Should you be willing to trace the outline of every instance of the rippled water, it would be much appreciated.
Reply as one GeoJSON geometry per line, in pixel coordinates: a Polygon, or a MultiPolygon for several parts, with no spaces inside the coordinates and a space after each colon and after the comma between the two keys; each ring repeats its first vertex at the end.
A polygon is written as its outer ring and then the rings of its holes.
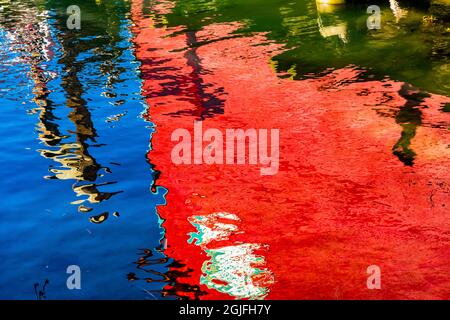
{"type": "MultiPolygon", "coordinates": [[[[2,62],[1,99],[3,124],[0,129],[3,137],[2,160],[2,174],[5,180],[2,185],[3,211],[1,229],[2,256],[0,286],[0,298],[35,298],[34,284],[39,283],[41,288],[46,278],[50,281],[46,291],[47,298],[124,298],[155,299],[151,291],[160,292],[162,284],[156,282],[144,291],[128,281],[127,274],[136,272],[139,258],[153,252],[152,260],[166,259],[157,249],[163,236],[163,230],[155,209],[156,204],[164,202],[162,193],[150,193],[155,173],[146,157],[153,125],[140,116],[147,109],[141,94],[140,65],[134,56],[130,30],[129,4],[120,1],[113,4],[83,6],[84,28],[79,32],[65,30],[65,4],[50,1],[40,5],[17,3],[4,11],[1,32],[1,58],[2,62]],[[65,286],[68,265],[79,265],[83,272],[83,291],[69,291],[65,286]]],[[[154,272],[165,273],[165,262],[155,263],[154,272]]]]}
{"type": "Polygon", "coordinates": [[[288,77],[299,79],[310,76],[314,77],[330,68],[340,68],[351,64],[369,69],[374,76],[381,78],[388,76],[396,80],[409,82],[423,89],[438,93],[450,94],[449,39],[449,26],[450,16],[448,6],[439,5],[437,0],[430,8],[426,1],[376,1],[372,3],[381,6],[381,32],[367,29],[367,4],[363,1],[348,1],[343,5],[326,5],[314,0],[304,1],[254,0],[246,1],[234,0],[212,1],[187,0],[177,2],[172,12],[166,18],[168,26],[183,25],[188,30],[194,31],[215,22],[244,22],[243,27],[236,34],[244,32],[268,32],[268,38],[286,45],[290,49],[274,58],[280,71],[288,71],[288,77]]]}
{"type": "Polygon", "coordinates": [[[324,6],[312,0],[296,1],[270,0],[82,1],[82,30],[66,30],[67,9],[74,1],[0,1],[0,71],[0,102],[2,109],[1,191],[3,208],[0,236],[0,299],[80,299],[271,298],[372,298],[353,286],[365,277],[362,267],[390,256],[391,280],[396,286],[413,272],[432,286],[430,295],[420,296],[416,290],[424,285],[418,280],[374,298],[411,297],[445,297],[445,283],[430,276],[435,267],[446,274],[449,227],[445,215],[449,192],[446,171],[450,85],[448,7],[401,1],[381,1],[382,31],[368,31],[366,6],[353,0],[342,6],[324,6]],[[193,120],[203,119],[205,127],[279,126],[289,133],[282,148],[280,175],[269,181],[255,177],[247,166],[234,168],[176,167],[169,160],[171,130],[193,124],[193,120]],[[82,271],[82,290],[67,290],[67,266],[78,265],[82,271]],[[397,248],[409,250],[430,241],[412,263],[397,248]],[[359,246],[365,240],[374,253],[359,246]],[[351,281],[342,285],[338,280],[350,276],[351,281]],[[337,265],[336,271],[324,270],[337,265]]]}

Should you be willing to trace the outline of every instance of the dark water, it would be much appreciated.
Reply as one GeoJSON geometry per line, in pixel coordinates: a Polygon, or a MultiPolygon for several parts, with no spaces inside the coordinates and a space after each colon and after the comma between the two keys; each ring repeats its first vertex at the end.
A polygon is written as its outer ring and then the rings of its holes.
{"type": "MultiPolygon", "coordinates": [[[[36,299],[34,285],[38,282],[40,288],[49,280],[45,293],[47,298],[118,299],[161,299],[170,257],[165,257],[161,250],[164,237],[162,222],[157,213],[157,205],[163,205],[165,189],[152,190],[156,173],[146,157],[154,125],[140,117],[147,107],[141,92],[140,65],[133,52],[129,1],[82,1],[82,30],[69,32],[66,27],[66,9],[73,1],[1,1],[0,26],[1,57],[0,102],[2,113],[1,183],[2,209],[0,232],[0,298],[23,299],[36,299]],[[82,290],[66,290],[66,267],[77,264],[82,270],[82,290]],[[132,281],[136,273],[149,278],[144,288],[132,281]]],[[[379,3],[382,9],[382,32],[366,30],[366,5],[354,2],[328,10],[320,9],[314,1],[250,0],[225,0],[217,1],[178,0],[171,14],[159,17],[162,26],[186,26],[187,31],[195,31],[213,22],[242,22],[244,26],[235,36],[252,32],[267,32],[269,39],[284,44],[290,49],[270,62],[279,71],[286,71],[291,79],[302,79],[353,64],[368,69],[373,77],[404,81],[429,92],[450,95],[449,35],[448,14],[429,5],[415,5],[399,2],[409,15],[398,20],[390,7],[389,1],[379,3]]]]}

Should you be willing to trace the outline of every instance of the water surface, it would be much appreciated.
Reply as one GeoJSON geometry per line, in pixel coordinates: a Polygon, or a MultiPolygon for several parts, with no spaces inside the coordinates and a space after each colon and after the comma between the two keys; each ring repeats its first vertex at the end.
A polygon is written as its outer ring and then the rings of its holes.
{"type": "Polygon", "coordinates": [[[275,298],[445,298],[446,280],[432,274],[436,269],[442,277],[449,273],[446,250],[450,248],[446,211],[449,193],[447,167],[450,87],[448,6],[407,1],[376,1],[382,10],[381,30],[367,30],[367,5],[358,1],[348,1],[345,5],[325,6],[313,0],[198,0],[168,1],[82,1],[82,30],[67,30],[67,8],[73,1],[1,1],[0,24],[1,59],[0,100],[3,110],[1,159],[3,212],[0,230],[0,299],[142,299],[211,298],[250,299],[275,298]],[[177,128],[191,126],[194,120],[203,120],[205,127],[274,126],[282,129],[284,139],[279,176],[264,181],[247,166],[219,168],[173,166],[170,160],[170,133],[177,128]],[[371,296],[363,286],[366,266],[375,262],[386,266],[388,290],[371,296]],[[82,290],[66,289],[66,267],[77,264],[82,269],[82,290]],[[421,249],[411,260],[408,251],[421,249]]]}

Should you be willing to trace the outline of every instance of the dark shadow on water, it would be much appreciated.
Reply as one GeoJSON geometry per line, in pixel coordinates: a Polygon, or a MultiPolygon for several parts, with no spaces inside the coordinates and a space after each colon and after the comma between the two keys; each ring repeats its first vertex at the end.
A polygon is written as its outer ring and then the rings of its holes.
{"type": "Polygon", "coordinates": [[[154,257],[156,255],[160,256],[162,252],[161,247],[159,250],[141,249],[140,251],[138,260],[135,262],[138,274],[131,272],[127,275],[127,279],[132,282],[139,281],[146,283],[153,283],[157,282],[164,283],[164,287],[162,292],[153,292],[143,289],[146,292],[150,293],[156,299],[157,294],[169,298],[175,298],[179,300],[197,300],[202,296],[206,295],[207,293],[201,290],[199,285],[192,285],[182,282],[182,278],[191,279],[191,274],[194,270],[188,267],[184,264],[171,258],[166,257],[162,258],[154,257]],[[158,272],[154,270],[153,266],[163,264],[170,270],[164,273],[158,272]]]}
{"type": "Polygon", "coordinates": [[[35,283],[33,287],[34,287],[34,291],[36,296],[36,300],[44,300],[47,298],[46,293],[46,291],[47,287],[50,283],[48,279],[47,279],[43,282],[45,283],[41,286],[39,283],[35,283]]]}
{"type": "Polygon", "coordinates": [[[431,96],[425,92],[414,90],[408,84],[404,84],[400,90],[399,93],[406,101],[405,105],[401,107],[395,116],[396,121],[402,128],[401,138],[399,140],[393,147],[393,152],[406,166],[413,166],[416,154],[410,147],[411,141],[415,136],[417,127],[422,125],[422,112],[420,107],[424,100],[423,99],[431,96]]]}

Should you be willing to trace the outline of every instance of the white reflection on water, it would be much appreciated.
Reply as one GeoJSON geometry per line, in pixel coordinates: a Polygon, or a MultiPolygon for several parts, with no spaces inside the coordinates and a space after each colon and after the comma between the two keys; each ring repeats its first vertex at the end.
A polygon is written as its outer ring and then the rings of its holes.
{"type": "Polygon", "coordinates": [[[203,263],[200,282],[210,288],[230,295],[239,299],[262,299],[266,297],[269,292],[269,287],[274,281],[273,274],[266,267],[265,257],[256,253],[268,249],[268,246],[252,243],[238,243],[224,246],[216,245],[212,248],[207,247],[212,243],[227,241],[231,235],[236,234],[243,233],[236,224],[240,221],[239,217],[234,214],[223,212],[218,212],[205,216],[194,216],[189,219],[190,223],[197,228],[197,233],[190,233],[189,243],[193,243],[201,247],[210,259],[203,263]]]}

